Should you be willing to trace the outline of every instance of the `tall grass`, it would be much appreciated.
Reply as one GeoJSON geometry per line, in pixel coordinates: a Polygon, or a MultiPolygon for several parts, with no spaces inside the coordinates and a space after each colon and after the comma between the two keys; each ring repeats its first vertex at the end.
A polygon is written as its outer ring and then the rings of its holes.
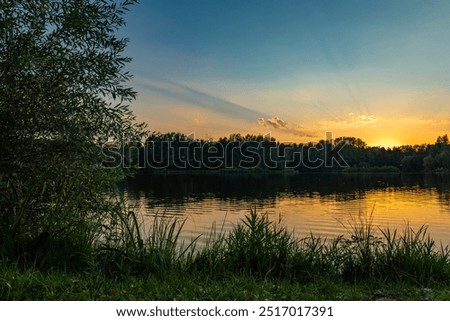
{"type": "Polygon", "coordinates": [[[376,229],[373,224],[373,211],[368,217],[360,215],[349,222],[349,235],[329,240],[312,235],[298,240],[292,232],[269,220],[266,215],[259,215],[252,210],[228,235],[221,234],[219,241],[199,252],[192,264],[198,268],[215,273],[239,273],[250,274],[262,277],[280,277],[302,282],[313,281],[326,277],[353,283],[370,280],[381,282],[391,281],[408,282],[426,285],[436,282],[450,284],[450,250],[448,246],[438,245],[431,239],[425,226],[416,231],[407,226],[402,233],[389,229],[376,229]]]}
{"type": "Polygon", "coordinates": [[[49,270],[61,268],[89,272],[94,271],[106,276],[117,278],[133,275],[150,275],[163,276],[169,274],[200,273],[208,277],[218,277],[225,275],[244,275],[264,279],[282,279],[291,282],[307,282],[328,278],[354,283],[368,280],[378,282],[406,282],[428,286],[436,282],[450,285],[450,248],[433,242],[425,226],[415,231],[407,225],[403,231],[388,229],[376,229],[373,224],[373,212],[367,217],[360,215],[348,223],[349,229],[347,234],[331,240],[312,235],[299,239],[288,229],[253,210],[227,233],[221,228],[213,227],[203,248],[196,248],[198,237],[183,245],[180,236],[185,221],[158,214],[149,226],[145,226],[134,209],[126,206],[124,200],[103,201],[92,207],[87,203],[79,209],[76,205],[82,201],[68,182],[64,189],[64,197],[52,199],[43,216],[35,218],[33,214],[40,215],[29,200],[35,198],[38,193],[29,198],[21,194],[18,186],[7,186],[8,192],[19,195],[11,206],[5,203],[1,207],[8,212],[2,216],[1,226],[0,262],[24,267],[28,265],[49,270]]]}
{"type": "Polygon", "coordinates": [[[450,249],[442,244],[437,245],[427,232],[427,227],[423,226],[415,231],[407,225],[402,234],[397,236],[397,230],[391,231],[388,229],[382,230],[383,237],[382,250],[379,255],[380,267],[380,273],[394,279],[399,279],[414,280],[419,283],[429,283],[435,281],[448,281],[450,271],[449,267],[450,249]]]}
{"type": "Polygon", "coordinates": [[[196,238],[186,244],[180,241],[180,234],[184,225],[185,220],[179,220],[172,217],[161,215],[155,216],[150,227],[146,226],[137,218],[139,217],[133,209],[126,208],[121,215],[113,216],[111,221],[106,224],[106,229],[105,238],[98,248],[98,254],[96,258],[105,272],[115,274],[162,274],[174,271],[180,271],[186,268],[187,264],[192,261],[192,257],[195,250],[196,238]]]}
{"type": "Polygon", "coordinates": [[[101,221],[106,212],[108,201],[90,204],[83,198],[85,194],[77,188],[78,183],[74,177],[72,181],[56,182],[50,183],[41,177],[37,177],[31,186],[26,186],[18,179],[9,179],[2,189],[0,199],[0,260],[20,263],[25,266],[39,266],[49,268],[60,267],[64,266],[77,268],[85,263],[84,259],[90,255],[101,231],[101,221]]]}
{"type": "Polygon", "coordinates": [[[232,271],[243,272],[248,272],[265,277],[273,275],[280,276],[290,269],[291,261],[293,255],[297,250],[297,241],[288,230],[270,221],[267,215],[257,215],[256,210],[252,210],[250,214],[240,221],[242,222],[234,226],[231,232],[225,239],[223,251],[223,264],[232,271]]]}

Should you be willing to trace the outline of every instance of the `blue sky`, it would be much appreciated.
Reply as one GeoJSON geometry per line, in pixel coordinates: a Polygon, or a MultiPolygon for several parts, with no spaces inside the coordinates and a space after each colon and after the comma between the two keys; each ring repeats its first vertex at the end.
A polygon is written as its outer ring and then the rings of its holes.
{"type": "Polygon", "coordinates": [[[139,92],[139,97],[132,107],[139,119],[148,122],[151,130],[195,133],[197,137],[220,137],[234,132],[269,133],[281,140],[301,142],[324,138],[326,131],[332,131],[334,136],[357,136],[374,145],[384,145],[431,142],[450,129],[450,1],[241,1],[170,1],[142,1],[127,14],[127,27],[121,32],[131,39],[126,53],[134,59],[129,68],[135,76],[132,86],[139,92]]]}

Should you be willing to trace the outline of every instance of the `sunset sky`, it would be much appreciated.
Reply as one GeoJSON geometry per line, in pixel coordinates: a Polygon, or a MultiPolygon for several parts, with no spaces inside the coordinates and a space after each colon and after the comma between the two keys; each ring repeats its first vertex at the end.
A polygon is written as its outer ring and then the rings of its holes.
{"type": "Polygon", "coordinates": [[[440,135],[450,132],[450,1],[397,0],[393,1],[341,1],[313,0],[309,1],[223,0],[200,1],[143,0],[127,14],[127,25],[120,33],[131,39],[126,54],[134,59],[128,67],[135,76],[132,85],[140,94],[132,107],[139,120],[148,122],[150,130],[165,132],[178,131],[188,134],[194,133],[197,138],[216,138],[234,133],[270,134],[281,141],[292,142],[317,141],[324,138],[328,130],[335,136],[357,136],[373,146],[431,143],[440,135]]]}

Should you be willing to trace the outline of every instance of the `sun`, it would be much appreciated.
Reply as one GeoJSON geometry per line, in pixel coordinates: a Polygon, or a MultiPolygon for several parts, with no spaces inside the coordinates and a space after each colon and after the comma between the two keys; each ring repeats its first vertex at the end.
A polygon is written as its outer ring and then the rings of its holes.
{"type": "Polygon", "coordinates": [[[386,148],[392,148],[396,146],[400,146],[401,144],[398,140],[391,138],[382,138],[374,140],[371,144],[368,145],[373,146],[378,146],[386,148]]]}

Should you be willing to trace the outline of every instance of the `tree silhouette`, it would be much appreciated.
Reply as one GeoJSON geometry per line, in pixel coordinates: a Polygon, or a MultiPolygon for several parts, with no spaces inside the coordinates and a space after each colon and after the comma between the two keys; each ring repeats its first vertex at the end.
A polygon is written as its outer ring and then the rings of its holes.
{"type": "Polygon", "coordinates": [[[67,231],[76,218],[80,222],[95,214],[105,199],[104,192],[123,174],[120,167],[106,171],[101,165],[103,157],[102,148],[104,144],[128,145],[142,136],[144,126],[136,123],[128,105],[137,95],[127,84],[132,76],[123,68],[131,60],[123,54],[128,39],[118,38],[115,33],[125,23],[124,15],[135,0],[116,1],[112,0],[76,0],[60,1],[38,0],[15,0],[0,2],[0,133],[1,156],[0,161],[0,177],[4,188],[0,202],[0,223],[2,230],[0,244],[10,244],[8,249],[2,248],[3,252],[17,250],[20,237],[35,238],[37,234],[56,235],[55,229],[67,231]]]}

